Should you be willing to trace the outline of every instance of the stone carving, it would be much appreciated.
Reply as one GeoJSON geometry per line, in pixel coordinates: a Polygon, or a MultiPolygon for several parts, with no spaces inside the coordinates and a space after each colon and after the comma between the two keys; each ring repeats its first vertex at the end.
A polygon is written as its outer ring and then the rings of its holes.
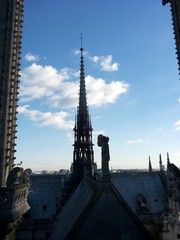
{"type": "Polygon", "coordinates": [[[5,207],[7,204],[7,196],[8,196],[5,188],[0,188],[0,210],[1,208],[5,208],[5,207]]]}
{"type": "Polygon", "coordinates": [[[147,201],[144,195],[139,193],[138,192],[137,198],[138,212],[144,213],[149,211],[147,205],[147,201]]]}
{"type": "Polygon", "coordinates": [[[13,168],[9,174],[7,179],[6,186],[9,188],[13,188],[16,183],[16,185],[19,184],[26,184],[31,185],[31,180],[30,182],[29,174],[33,173],[32,172],[32,170],[28,168],[28,169],[23,170],[23,168],[18,167],[14,167],[16,168],[13,168]]]}
{"type": "Polygon", "coordinates": [[[102,161],[102,176],[104,180],[108,180],[110,179],[109,166],[110,157],[109,150],[109,146],[108,141],[109,143],[109,138],[105,136],[101,135],[100,136],[99,134],[97,143],[99,147],[102,147],[101,153],[102,161]]]}
{"type": "Polygon", "coordinates": [[[174,201],[179,202],[180,202],[180,172],[179,168],[175,165],[171,163],[170,163],[168,167],[168,169],[171,173],[171,182],[169,178],[169,196],[173,197],[174,201]]]}
{"type": "Polygon", "coordinates": [[[19,181],[23,171],[23,168],[17,167],[16,167],[12,169],[9,174],[7,179],[6,186],[10,188],[13,188],[15,184],[19,183],[19,181]]]}
{"type": "Polygon", "coordinates": [[[32,172],[33,171],[29,168],[27,169],[26,169],[22,172],[21,179],[21,183],[23,184],[27,184],[31,185],[31,181],[29,177],[29,176],[32,172]]]}

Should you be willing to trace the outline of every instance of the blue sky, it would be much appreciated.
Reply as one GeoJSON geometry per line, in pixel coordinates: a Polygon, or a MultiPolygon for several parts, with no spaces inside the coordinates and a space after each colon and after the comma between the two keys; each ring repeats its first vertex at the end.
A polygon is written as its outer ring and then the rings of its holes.
{"type": "Polygon", "coordinates": [[[42,170],[58,170],[64,168],[69,169],[72,161],[73,128],[78,100],[79,72],[80,58],[79,54],[80,42],[80,33],[83,33],[84,56],[88,103],[94,131],[93,137],[95,160],[100,168],[100,149],[97,145],[97,136],[100,132],[110,138],[110,167],[114,169],[119,168],[148,168],[148,156],[151,156],[152,166],[156,169],[159,165],[159,154],[162,154],[163,165],[166,165],[166,153],[169,152],[171,161],[179,166],[180,151],[179,147],[180,137],[180,96],[179,92],[180,86],[169,5],[162,6],[161,0],[149,0],[130,1],[114,0],[108,1],[98,0],[60,0],[32,0],[25,2],[21,70],[21,78],[19,103],[17,153],[16,163],[23,161],[23,167],[31,167],[33,171],[42,170]]]}

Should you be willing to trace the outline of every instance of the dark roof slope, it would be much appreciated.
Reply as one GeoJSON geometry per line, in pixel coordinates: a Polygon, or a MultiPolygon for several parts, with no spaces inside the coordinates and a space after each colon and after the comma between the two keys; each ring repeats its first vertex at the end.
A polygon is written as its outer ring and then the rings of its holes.
{"type": "Polygon", "coordinates": [[[150,213],[157,214],[163,212],[167,209],[166,194],[166,190],[164,185],[162,181],[162,177],[160,172],[156,171],[158,172],[126,172],[114,174],[112,176],[112,181],[113,183],[124,199],[133,211],[136,212],[137,208],[137,198],[138,194],[141,194],[146,198],[147,202],[147,206],[149,210],[150,213]]]}
{"type": "Polygon", "coordinates": [[[86,177],[80,184],[68,202],[63,210],[58,217],[52,237],[52,240],[67,239],[74,239],[72,240],[81,239],[86,240],[91,239],[95,240],[104,239],[118,239],[145,240],[152,239],[148,232],[120,195],[111,182],[98,184],[94,182],[94,186],[92,188],[92,183],[86,177]]]}
{"type": "Polygon", "coordinates": [[[63,176],[61,175],[49,174],[37,174],[35,175],[31,175],[30,178],[32,183],[31,188],[31,192],[28,198],[28,201],[31,208],[30,211],[31,215],[33,219],[49,219],[55,216],[57,208],[60,203],[61,197],[61,181],[63,176]]]}
{"type": "Polygon", "coordinates": [[[88,178],[84,178],[79,185],[65,206],[57,217],[56,220],[54,230],[52,237],[53,240],[57,240],[61,239],[61,240],[65,239],[68,234],[84,211],[94,194],[94,192],[97,187],[97,183],[88,178]]]}

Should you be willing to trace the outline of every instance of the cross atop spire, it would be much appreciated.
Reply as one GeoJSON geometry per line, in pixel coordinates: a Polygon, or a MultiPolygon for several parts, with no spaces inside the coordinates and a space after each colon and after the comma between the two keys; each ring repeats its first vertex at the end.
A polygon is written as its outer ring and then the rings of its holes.
{"type": "Polygon", "coordinates": [[[81,46],[80,50],[83,51],[83,41],[82,32],[80,35],[81,45],[81,46]]]}

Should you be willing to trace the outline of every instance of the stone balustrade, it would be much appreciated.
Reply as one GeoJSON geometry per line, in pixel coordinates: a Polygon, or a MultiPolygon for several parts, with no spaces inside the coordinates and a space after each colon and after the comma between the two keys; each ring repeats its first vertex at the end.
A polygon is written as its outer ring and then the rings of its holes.
{"type": "Polygon", "coordinates": [[[28,184],[15,184],[13,188],[3,187],[5,188],[0,188],[0,217],[1,215],[0,221],[1,223],[1,219],[4,222],[12,222],[19,218],[21,216],[30,209],[30,207],[27,202],[27,197],[29,193],[29,189],[30,185],[28,184]]]}
{"type": "Polygon", "coordinates": [[[0,225],[5,223],[10,223],[15,221],[22,217],[23,214],[27,212],[30,208],[29,204],[27,202],[27,197],[29,193],[29,189],[31,184],[29,177],[30,172],[31,174],[31,170],[29,169],[23,170],[25,169],[18,167],[14,167],[11,171],[8,176],[6,184],[6,187],[4,187],[0,188],[0,225]]]}

